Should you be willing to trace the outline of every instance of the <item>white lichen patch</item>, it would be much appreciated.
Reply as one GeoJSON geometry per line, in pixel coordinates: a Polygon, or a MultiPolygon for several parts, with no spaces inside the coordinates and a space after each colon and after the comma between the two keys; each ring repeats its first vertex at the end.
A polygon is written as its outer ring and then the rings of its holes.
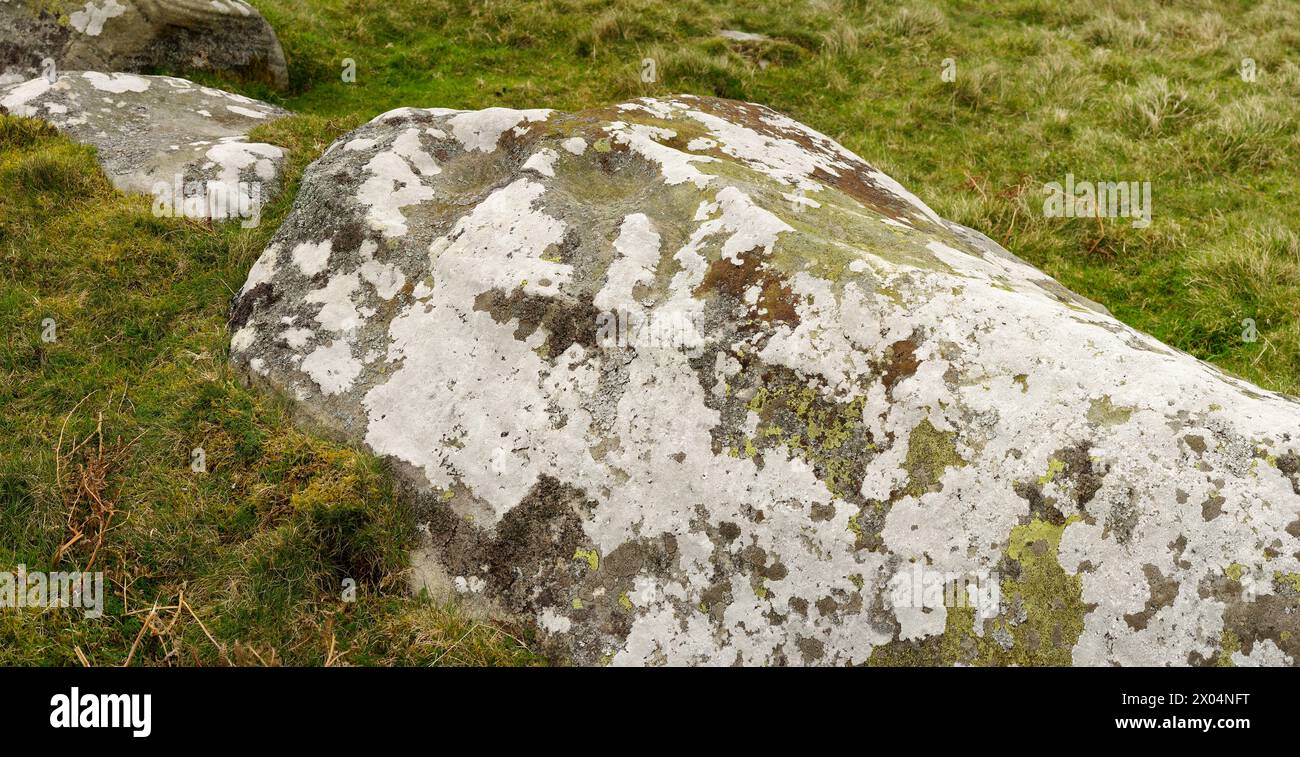
{"type": "Polygon", "coordinates": [[[623,221],[613,247],[618,255],[610,266],[605,284],[594,299],[595,306],[605,312],[611,312],[621,307],[637,307],[634,293],[637,284],[648,285],[655,281],[656,268],[659,260],[661,239],[648,216],[640,212],[627,216],[623,221]]]}
{"type": "Polygon", "coordinates": [[[226,108],[229,112],[259,120],[267,119],[268,115],[265,111],[258,110],[241,106],[231,105],[227,105],[226,108]]]}
{"type": "Polygon", "coordinates": [[[338,394],[350,388],[362,369],[361,362],[353,358],[348,344],[340,339],[326,345],[319,346],[302,360],[301,370],[317,384],[325,395],[338,394]]]}
{"type": "Polygon", "coordinates": [[[674,185],[689,182],[702,189],[712,181],[713,177],[698,170],[694,164],[713,162],[714,157],[695,155],[669,147],[661,142],[676,136],[675,132],[664,128],[633,123],[615,122],[605,129],[616,143],[626,145],[637,154],[658,164],[665,184],[674,185]]]}
{"type": "MultiPolygon", "coordinates": [[[[369,208],[367,220],[370,227],[389,237],[398,237],[408,233],[403,209],[431,199],[434,191],[424,183],[422,176],[435,176],[440,170],[433,158],[422,149],[420,130],[406,129],[394,138],[389,149],[374,154],[365,166],[367,176],[357,195],[357,202],[369,208]]],[[[356,149],[368,150],[367,145],[356,149]]]]}
{"type": "Polygon", "coordinates": [[[1300,548],[1300,402],[1247,385],[1127,327],[974,231],[945,221],[896,183],[825,136],[759,106],[683,96],[570,115],[541,111],[398,109],[345,136],[306,172],[297,207],[254,267],[232,311],[232,360],[311,409],[310,416],[393,463],[427,516],[424,556],[453,589],[534,619],[547,653],[584,664],[836,664],[882,662],[955,664],[1296,665],[1300,548]],[[1001,599],[979,610],[894,587],[913,571],[993,580],[963,597],[1001,599]]]}
{"type": "Polygon", "coordinates": [[[128,92],[143,92],[149,89],[149,81],[144,77],[130,74],[118,73],[111,73],[107,74],[93,71],[87,71],[82,74],[83,78],[96,90],[116,94],[120,94],[128,92]]]}
{"type": "Polygon", "coordinates": [[[548,177],[554,177],[555,173],[554,168],[555,162],[558,158],[558,154],[549,148],[543,148],[531,156],[523,164],[522,169],[534,171],[543,176],[548,177]]]}
{"type": "Polygon", "coordinates": [[[502,134],[522,123],[545,121],[551,112],[547,109],[515,110],[504,108],[488,108],[480,111],[461,112],[450,118],[447,122],[452,132],[466,150],[473,151],[490,152],[494,151],[502,134]]]}
{"type": "Polygon", "coordinates": [[[359,287],[360,283],[357,272],[333,277],[323,288],[308,292],[304,296],[305,302],[320,305],[313,318],[325,329],[336,334],[348,335],[356,331],[363,317],[353,300],[353,295],[359,287]]]}
{"type": "Polygon", "coordinates": [[[740,265],[739,255],[759,248],[770,255],[780,232],[793,231],[792,227],[775,214],[755,204],[749,196],[734,187],[726,187],[717,193],[716,202],[706,207],[703,212],[710,216],[718,212],[717,218],[707,220],[698,227],[697,234],[708,236],[718,233],[727,233],[728,237],[721,250],[722,257],[735,264],[740,265]]]}
{"type": "Polygon", "coordinates": [[[327,265],[332,248],[332,240],[326,239],[318,242],[303,242],[296,245],[292,251],[291,258],[305,276],[313,276],[323,271],[327,265]]]}
{"type": "Polygon", "coordinates": [[[72,12],[68,17],[69,24],[77,31],[90,36],[97,36],[101,34],[105,24],[108,20],[122,15],[126,12],[127,8],[115,0],[90,0],[82,9],[72,12]]]}
{"type": "Polygon", "coordinates": [[[12,85],[4,91],[0,99],[0,107],[13,115],[23,117],[32,117],[37,115],[39,111],[36,106],[29,104],[51,89],[52,84],[45,76],[18,84],[12,85]]]}
{"type": "Polygon", "coordinates": [[[239,293],[242,296],[259,285],[269,283],[274,275],[280,248],[279,244],[272,244],[259,256],[250,270],[249,275],[239,293]]]}

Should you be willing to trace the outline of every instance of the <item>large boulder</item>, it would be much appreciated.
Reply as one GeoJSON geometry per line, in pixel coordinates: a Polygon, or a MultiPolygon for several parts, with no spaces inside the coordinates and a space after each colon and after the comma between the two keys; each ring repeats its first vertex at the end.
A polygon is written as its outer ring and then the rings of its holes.
{"type": "Polygon", "coordinates": [[[161,214],[220,220],[240,218],[247,226],[258,223],[262,206],[278,192],[285,153],[279,146],[249,141],[246,135],[257,126],[289,114],[281,108],[239,95],[206,87],[178,78],[88,71],[61,73],[53,83],[42,77],[0,88],[0,112],[46,120],[74,141],[94,145],[107,177],[122,191],[154,194],[156,210],[161,214]]]}
{"type": "Polygon", "coordinates": [[[293,398],[303,422],[387,458],[417,510],[425,539],[413,566],[426,583],[478,598],[499,612],[533,620],[549,655],[581,664],[1295,664],[1300,658],[1300,401],[1262,390],[1131,329],[975,231],[946,221],[897,183],[827,137],[760,105],[684,96],[587,111],[402,109],[384,114],[335,143],[306,172],[295,207],[254,267],[232,307],[232,360],[253,382],[293,398]]]}
{"type": "Polygon", "coordinates": [[[0,84],[49,74],[45,69],[51,62],[56,69],[94,70],[122,72],[201,70],[220,72],[285,88],[289,81],[284,55],[274,31],[255,8],[241,0],[0,0],[0,84]]]}

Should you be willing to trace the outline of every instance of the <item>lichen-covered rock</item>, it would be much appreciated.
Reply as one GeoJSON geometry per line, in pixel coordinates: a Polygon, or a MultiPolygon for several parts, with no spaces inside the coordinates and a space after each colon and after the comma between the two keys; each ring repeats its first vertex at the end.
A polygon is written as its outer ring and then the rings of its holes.
{"type": "Polygon", "coordinates": [[[201,70],[221,72],[283,88],[289,83],[284,55],[274,31],[257,10],[242,0],[0,0],[0,85],[51,73],[44,69],[51,63],[58,69],[127,72],[201,70]]]}
{"type": "Polygon", "coordinates": [[[387,458],[417,505],[426,540],[415,565],[424,576],[535,622],[549,654],[582,664],[1293,664],[1300,659],[1300,402],[1244,383],[1127,327],[974,231],[946,221],[895,182],[828,138],[759,105],[684,96],[571,114],[547,111],[403,109],[387,113],[340,140],[307,170],[295,208],[254,267],[232,308],[232,361],[255,382],[294,397],[304,420],[387,458]]]}
{"type": "Polygon", "coordinates": [[[253,226],[260,218],[260,209],[279,188],[284,151],[279,147],[246,139],[252,128],[288,114],[283,109],[243,96],[194,84],[178,78],[88,71],[62,73],[53,84],[44,77],[0,88],[0,112],[46,120],[74,141],[94,145],[107,177],[121,190],[155,195],[155,209],[161,214],[222,220],[238,218],[253,226]]]}

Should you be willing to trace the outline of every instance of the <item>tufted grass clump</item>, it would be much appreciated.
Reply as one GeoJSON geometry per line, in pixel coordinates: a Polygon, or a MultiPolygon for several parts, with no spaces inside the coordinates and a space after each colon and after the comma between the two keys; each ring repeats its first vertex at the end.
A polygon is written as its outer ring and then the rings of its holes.
{"type": "Polygon", "coordinates": [[[1123,107],[1132,129],[1137,135],[1148,136],[1165,134],[1188,122],[1197,110],[1195,104],[1189,101],[1188,93],[1176,84],[1172,85],[1165,77],[1151,76],[1140,81],[1125,97],[1123,107]]]}
{"type": "Polygon", "coordinates": [[[1160,33],[1154,33],[1148,28],[1146,20],[1138,15],[1122,17],[1109,10],[1102,11],[1084,24],[1078,35],[1082,42],[1092,46],[1116,51],[1132,53],[1137,51],[1151,49],[1160,43],[1160,33]]]}
{"type": "Polygon", "coordinates": [[[1295,371],[1294,355],[1300,352],[1300,319],[1296,319],[1296,303],[1300,301],[1300,238],[1295,230],[1277,223],[1260,227],[1233,231],[1197,250],[1190,261],[1187,289],[1190,304],[1195,308],[1193,317],[1199,351],[1215,355],[1219,363],[1236,373],[1256,372],[1273,379],[1274,383],[1294,380],[1288,377],[1295,371]],[[1258,349],[1250,359],[1237,355],[1234,349],[1253,328],[1258,349]],[[1226,307],[1240,318],[1222,319],[1220,313],[1226,307]]]}
{"type": "Polygon", "coordinates": [[[943,31],[947,24],[947,17],[939,8],[932,5],[906,5],[898,8],[881,25],[882,30],[888,34],[906,38],[933,36],[943,31]]]}
{"type": "Polygon", "coordinates": [[[1204,148],[1199,157],[1199,162],[1207,171],[1254,171],[1268,169],[1280,160],[1285,160],[1294,146],[1293,122],[1288,119],[1289,101],[1255,96],[1236,100],[1223,106],[1215,117],[1201,125],[1196,136],[1204,148]]]}

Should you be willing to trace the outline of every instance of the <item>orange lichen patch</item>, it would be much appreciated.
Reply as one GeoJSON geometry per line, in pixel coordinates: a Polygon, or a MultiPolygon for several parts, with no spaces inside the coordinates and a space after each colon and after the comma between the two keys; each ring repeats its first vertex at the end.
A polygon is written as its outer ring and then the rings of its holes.
{"type": "Polygon", "coordinates": [[[910,338],[892,343],[886,350],[886,360],[882,380],[887,390],[891,390],[900,381],[914,374],[921,363],[915,355],[916,345],[910,338]]]}
{"type": "Polygon", "coordinates": [[[781,322],[793,326],[798,324],[799,320],[795,306],[798,301],[798,296],[794,294],[791,289],[776,277],[770,277],[765,280],[757,305],[766,312],[765,317],[770,322],[781,322]]]}
{"type": "Polygon", "coordinates": [[[757,312],[757,317],[769,323],[782,323],[796,327],[800,321],[796,307],[800,300],[782,276],[760,258],[760,247],[740,255],[739,265],[726,258],[720,258],[710,265],[701,284],[696,291],[697,295],[710,290],[741,300],[752,287],[759,286],[759,296],[753,306],[757,312]]]}
{"type": "Polygon", "coordinates": [[[860,202],[867,208],[894,220],[912,222],[912,206],[904,200],[878,186],[859,169],[841,171],[835,176],[819,168],[812,171],[812,178],[826,185],[834,188],[860,202]]]}
{"type": "Polygon", "coordinates": [[[783,128],[764,119],[780,115],[764,107],[738,101],[715,98],[702,99],[683,96],[695,109],[720,117],[749,129],[763,136],[795,143],[806,150],[836,164],[845,164],[832,172],[820,167],[814,168],[809,177],[858,201],[868,208],[895,220],[911,220],[914,210],[906,200],[883,188],[871,177],[874,168],[859,158],[849,156],[830,140],[801,129],[783,128]]]}

